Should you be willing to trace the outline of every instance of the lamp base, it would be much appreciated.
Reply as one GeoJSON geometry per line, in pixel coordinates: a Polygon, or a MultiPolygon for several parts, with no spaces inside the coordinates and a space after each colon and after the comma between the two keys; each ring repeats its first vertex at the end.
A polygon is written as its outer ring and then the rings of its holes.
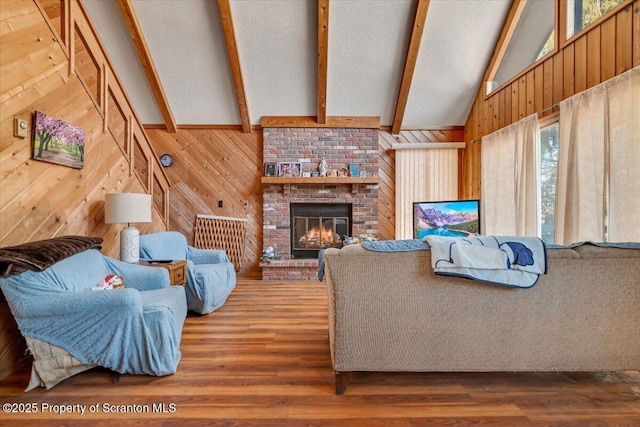
{"type": "Polygon", "coordinates": [[[129,263],[137,263],[139,260],[139,231],[134,227],[126,227],[121,230],[120,237],[120,260],[129,263]]]}

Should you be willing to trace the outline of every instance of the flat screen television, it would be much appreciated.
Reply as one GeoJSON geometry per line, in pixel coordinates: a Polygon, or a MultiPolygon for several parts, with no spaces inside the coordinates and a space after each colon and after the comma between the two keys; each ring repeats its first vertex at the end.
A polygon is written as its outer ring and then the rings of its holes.
{"type": "Polygon", "coordinates": [[[421,239],[429,235],[434,235],[456,237],[463,237],[480,234],[480,219],[479,200],[463,200],[459,201],[447,201],[413,202],[413,234],[414,239],[421,239]]]}

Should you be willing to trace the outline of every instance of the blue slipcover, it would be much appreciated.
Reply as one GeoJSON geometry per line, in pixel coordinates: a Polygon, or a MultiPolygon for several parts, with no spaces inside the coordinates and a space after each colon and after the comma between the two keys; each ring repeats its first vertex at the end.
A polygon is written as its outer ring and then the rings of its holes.
{"type": "Polygon", "coordinates": [[[174,374],[181,357],[180,346],[182,330],[186,315],[186,301],[184,289],[179,286],[169,286],[168,270],[126,263],[103,256],[98,250],[88,249],[62,260],[41,272],[27,271],[20,274],[0,279],[0,285],[21,332],[26,337],[36,338],[65,349],[82,363],[102,366],[120,373],[163,375],[174,374]],[[101,290],[91,290],[112,273],[124,277],[125,289],[101,290]]]}
{"type": "Polygon", "coordinates": [[[236,285],[236,275],[233,264],[229,262],[227,255],[224,250],[208,249],[198,249],[187,245],[186,237],[178,232],[169,231],[144,235],[140,235],[140,258],[148,260],[187,260],[187,281],[185,286],[188,309],[201,314],[207,314],[221,307],[236,285]]]}

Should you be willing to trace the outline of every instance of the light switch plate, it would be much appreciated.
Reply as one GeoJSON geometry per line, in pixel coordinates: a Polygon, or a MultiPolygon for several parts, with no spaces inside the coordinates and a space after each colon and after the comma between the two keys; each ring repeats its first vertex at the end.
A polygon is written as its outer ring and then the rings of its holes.
{"type": "Polygon", "coordinates": [[[15,119],[14,117],[14,136],[17,137],[22,138],[26,138],[28,135],[28,125],[27,121],[16,117],[15,119]]]}

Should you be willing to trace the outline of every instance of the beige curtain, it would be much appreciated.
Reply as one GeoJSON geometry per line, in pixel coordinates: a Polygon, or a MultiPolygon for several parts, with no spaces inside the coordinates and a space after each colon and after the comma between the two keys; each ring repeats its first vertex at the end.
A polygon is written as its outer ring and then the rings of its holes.
{"type": "Polygon", "coordinates": [[[439,145],[446,146],[450,144],[420,144],[430,148],[404,149],[397,149],[404,144],[393,145],[392,148],[396,149],[395,164],[396,177],[395,182],[396,215],[395,220],[395,239],[413,239],[413,202],[457,200],[458,196],[458,148],[431,148],[439,145]]]}
{"type": "Polygon", "coordinates": [[[534,114],[484,137],[482,141],[482,169],[481,232],[486,235],[503,235],[536,236],[540,234],[539,210],[540,190],[538,172],[540,137],[538,115],[534,114]]]}
{"type": "Polygon", "coordinates": [[[566,244],[581,241],[609,241],[640,240],[639,216],[640,212],[640,146],[639,109],[640,102],[638,78],[639,67],[572,97],[560,103],[560,132],[557,187],[555,242],[566,244]]]}
{"type": "Polygon", "coordinates": [[[607,91],[609,104],[609,138],[610,152],[608,236],[608,241],[614,242],[627,241],[640,241],[640,66],[616,78],[607,91]]]}

